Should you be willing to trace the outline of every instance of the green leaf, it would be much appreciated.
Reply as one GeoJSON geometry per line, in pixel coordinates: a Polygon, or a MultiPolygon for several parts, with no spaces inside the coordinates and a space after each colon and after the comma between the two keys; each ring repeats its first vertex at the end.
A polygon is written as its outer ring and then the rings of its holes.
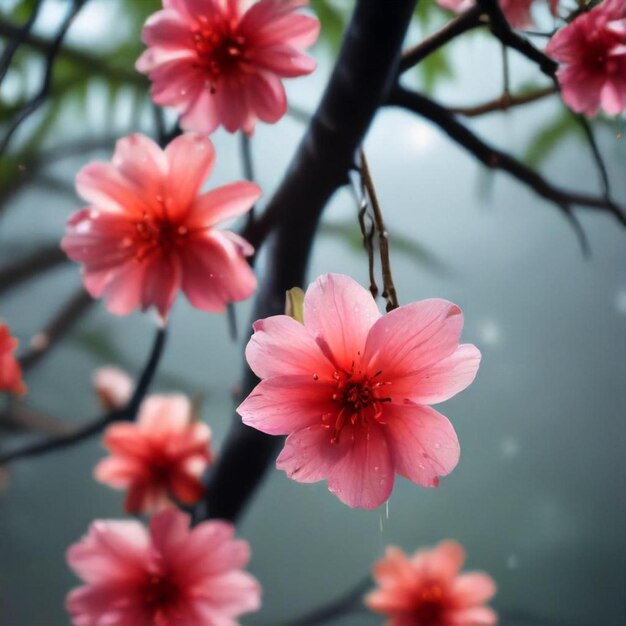
{"type": "Polygon", "coordinates": [[[329,0],[316,0],[313,4],[313,9],[321,23],[320,40],[328,45],[333,53],[337,53],[340,47],[346,24],[346,14],[333,3],[329,0]]]}

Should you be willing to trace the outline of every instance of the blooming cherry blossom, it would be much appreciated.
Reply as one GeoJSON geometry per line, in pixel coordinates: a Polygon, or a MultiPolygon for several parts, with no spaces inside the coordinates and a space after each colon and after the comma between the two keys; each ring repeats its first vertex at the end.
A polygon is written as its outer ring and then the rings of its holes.
{"type": "Polygon", "coordinates": [[[156,395],[145,399],[141,406],[137,423],[122,423],[109,426],[104,437],[104,443],[112,455],[102,460],[95,468],[95,477],[101,482],[114,488],[127,490],[125,506],[128,513],[152,512],[161,510],[170,504],[170,496],[187,505],[197,502],[204,492],[200,477],[213,458],[210,448],[211,432],[206,424],[194,421],[191,403],[185,396],[179,395],[160,396],[156,395]]]}
{"type": "Polygon", "coordinates": [[[622,0],[605,0],[590,11],[579,16],[553,36],[545,52],[561,64],[557,74],[563,99],[573,111],[591,116],[595,115],[600,108],[610,115],[616,115],[626,110],[626,2],[622,0]]]}
{"type": "Polygon", "coordinates": [[[286,94],[281,80],[311,73],[316,65],[314,60],[303,54],[303,50],[312,45],[318,37],[319,21],[313,17],[298,13],[298,9],[308,4],[307,0],[259,0],[246,9],[242,0],[164,0],[164,9],[152,15],[143,29],[142,38],[149,47],[137,61],[136,68],[149,76],[152,82],[152,98],[156,104],[175,108],[181,115],[181,124],[184,129],[211,134],[220,125],[232,132],[240,129],[252,134],[257,119],[269,123],[277,122],[287,111],[286,94]]]}
{"type": "Polygon", "coordinates": [[[387,626],[491,626],[497,623],[497,614],[484,604],[495,595],[496,587],[492,578],[485,573],[477,572],[459,573],[465,559],[464,550],[457,542],[446,541],[431,549],[420,550],[410,557],[395,547],[388,548],[385,557],[376,563],[373,569],[373,576],[379,587],[366,596],[365,603],[372,610],[388,616],[387,626]]]}
{"type": "Polygon", "coordinates": [[[199,194],[201,185],[212,169],[215,159],[214,149],[210,140],[197,134],[185,134],[175,139],[163,151],[148,137],[136,134],[118,141],[112,163],[97,162],[89,164],[78,173],[76,181],[77,191],[91,206],[76,213],[69,219],[62,247],[71,259],[83,264],[85,287],[93,297],[104,297],[109,310],[116,314],[127,314],[140,306],[144,310],[154,305],[162,316],[166,316],[178,292],[182,289],[193,306],[206,311],[222,312],[229,302],[243,300],[250,296],[256,287],[256,279],[245,258],[253,253],[253,247],[235,233],[216,229],[218,223],[246,213],[261,194],[256,184],[240,181],[199,194]]]}
{"type": "Polygon", "coordinates": [[[463,321],[460,309],[449,301],[434,299],[413,303],[381,316],[372,295],[347,275],[326,274],[308,288],[304,300],[304,324],[283,315],[257,321],[246,351],[247,362],[262,380],[237,410],[246,424],[271,435],[289,435],[276,464],[291,478],[304,483],[327,479],[329,488],[341,501],[352,507],[375,508],[390,497],[395,472],[422,486],[437,487],[439,477],[451,473],[459,459],[459,444],[454,430],[448,419],[427,405],[449,399],[473,382],[481,355],[474,345],[458,344],[463,321]]]}
{"type": "Polygon", "coordinates": [[[189,530],[189,516],[172,508],[152,517],[149,530],[137,521],[95,521],[84,538],[70,547],[67,553],[67,563],[86,584],[72,591],[68,596],[66,604],[74,626],[237,626],[237,616],[256,610],[260,607],[260,586],[252,576],[243,570],[251,556],[247,542],[235,539],[233,525],[223,521],[205,521],[189,530]]]}
{"type": "MultiPolygon", "coordinates": [[[[531,9],[533,4],[533,0],[500,0],[501,9],[511,26],[518,29],[527,28],[533,24],[533,20],[531,14],[531,9]]],[[[456,13],[461,13],[469,9],[475,5],[475,0],[437,0],[437,2],[442,8],[450,10],[456,13]]],[[[556,14],[558,0],[550,0],[550,9],[553,14],[556,14]]]]}
{"type": "Polygon", "coordinates": [[[25,392],[26,388],[23,382],[21,368],[19,363],[15,357],[14,353],[18,345],[17,340],[11,336],[8,327],[0,322],[0,392],[8,392],[16,394],[21,394],[25,392]]]}

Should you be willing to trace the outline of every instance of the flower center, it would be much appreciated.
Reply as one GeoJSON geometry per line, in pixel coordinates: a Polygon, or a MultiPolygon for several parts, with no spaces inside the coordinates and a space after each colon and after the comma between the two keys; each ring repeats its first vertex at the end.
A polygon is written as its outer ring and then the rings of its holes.
{"type": "Polygon", "coordinates": [[[381,388],[390,383],[380,381],[381,371],[377,372],[373,377],[363,376],[361,372],[355,375],[353,365],[350,372],[338,371],[333,372],[333,391],[330,400],[338,406],[336,411],[327,413],[322,416],[323,425],[331,431],[330,443],[337,443],[344,427],[348,424],[366,427],[372,420],[384,425],[382,404],[391,401],[391,397],[381,397],[381,388]]]}
{"type": "MultiPolygon", "coordinates": [[[[154,251],[168,252],[184,243],[188,234],[188,230],[186,226],[168,220],[165,201],[160,197],[157,197],[158,211],[152,213],[144,212],[142,218],[135,222],[135,235],[134,242],[136,249],[135,256],[138,261],[142,261],[154,251]]],[[[131,245],[131,240],[122,240],[122,245],[131,245]]]]}
{"type": "Polygon", "coordinates": [[[146,605],[150,610],[157,614],[170,607],[178,602],[179,593],[179,589],[166,575],[154,574],[149,577],[143,589],[143,598],[146,605]]]}
{"type": "Polygon", "coordinates": [[[209,91],[214,94],[217,89],[217,84],[224,75],[232,74],[243,60],[245,52],[245,39],[237,33],[232,25],[226,23],[224,24],[210,27],[206,25],[195,29],[193,35],[193,41],[197,56],[199,67],[207,74],[209,91]]]}
{"type": "Polygon", "coordinates": [[[418,593],[416,606],[414,613],[418,626],[439,626],[444,608],[444,590],[438,583],[432,583],[422,588],[418,593]]]}

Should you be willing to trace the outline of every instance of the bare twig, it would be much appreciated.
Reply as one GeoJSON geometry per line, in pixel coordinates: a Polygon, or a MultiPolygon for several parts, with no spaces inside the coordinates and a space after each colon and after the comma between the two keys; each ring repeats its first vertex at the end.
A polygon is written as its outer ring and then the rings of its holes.
{"type": "Polygon", "coordinates": [[[153,347],[131,398],[126,407],[120,410],[114,410],[99,417],[93,421],[81,426],[72,432],[64,436],[43,440],[0,455],[0,466],[16,460],[40,455],[65,448],[82,441],[102,431],[108,425],[117,421],[130,421],[134,420],[140,405],[146,395],[154,376],[162,355],[167,334],[166,327],[160,327],[157,331],[153,347]]]}
{"type": "Polygon", "coordinates": [[[63,264],[67,261],[67,257],[57,243],[44,246],[31,254],[23,258],[8,264],[0,269],[0,295],[19,285],[21,283],[44,272],[49,271],[63,264]]]}
{"type": "Polygon", "coordinates": [[[504,94],[499,98],[481,104],[468,107],[448,107],[449,113],[458,114],[467,117],[477,117],[486,114],[498,111],[505,111],[512,108],[522,106],[545,98],[558,92],[557,87],[552,86],[543,88],[524,94],[516,95],[504,94]]]}
{"type": "MultiPolygon", "coordinates": [[[[240,136],[240,151],[243,174],[245,179],[251,182],[255,182],[255,174],[251,146],[251,139],[245,132],[241,131],[240,136]]],[[[247,224],[250,225],[254,220],[255,208],[253,205],[247,215],[247,224]]]]}
{"type": "Polygon", "coordinates": [[[48,49],[43,81],[39,91],[22,109],[18,115],[14,118],[7,131],[0,145],[0,155],[4,154],[14,133],[24,121],[44,103],[50,89],[55,61],[60,50],[67,32],[73,21],[87,0],[73,0],[72,5],[61,25],[49,49],[48,49]]]}
{"type": "MultiPolygon", "coordinates": [[[[613,215],[622,225],[626,225],[626,218],[622,208],[610,199],[566,190],[556,186],[549,182],[538,173],[508,154],[489,145],[456,119],[452,113],[440,105],[422,95],[397,86],[391,94],[390,103],[407,109],[433,122],[438,126],[456,142],[489,168],[502,170],[507,172],[541,196],[561,209],[572,220],[572,207],[577,206],[604,211],[613,215]]],[[[586,245],[583,239],[580,244],[586,245]]]]}
{"type": "Polygon", "coordinates": [[[280,623],[279,626],[317,626],[328,623],[343,615],[365,609],[362,603],[362,599],[365,592],[373,586],[371,577],[367,576],[361,580],[352,588],[339,598],[298,617],[288,621],[280,623]]]}
{"type": "Polygon", "coordinates": [[[604,197],[608,199],[611,194],[610,182],[606,166],[593,132],[591,125],[585,116],[576,114],[575,117],[582,128],[589,145],[599,175],[604,197]]]}
{"type": "Polygon", "coordinates": [[[383,286],[383,296],[387,301],[386,310],[391,311],[399,306],[391,268],[389,250],[388,235],[382,214],[382,212],[368,164],[364,151],[360,151],[360,169],[362,180],[364,194],[366,194],[372,209],[374,223],[379,240],[379,245],[383,286]]]}
{"type": "Polygon", "coordinates": [[[23,369],[27,370],[35,366],[71,329],[86,312],[94,302],[90,295],[81,287],[66,302],[43,330],[38,333],[31,339],[29,348],[19,359],[23,369]]]}
{"type": "Polygon", "coordinates": [[[1,84],[9,68],[16,51],[29,35],[38,16],[42,4],[42,0],[36,0],[32,11],[27,21],[21,27],[17,28],[15,34],[6,45],[0,58],[0,82],[1,84]]]}
{"type": "Polygon", "coordinates": [[[446,44],[460,35],[466,32],[484,24],[481,20],[482,10],[480,6],[476,5],[457,17],[448,22],[439,30],[423,39],[420,43],[404,52],[400,64],[399,71],[403,72],[416,65],[428,56],[446,44]]]}

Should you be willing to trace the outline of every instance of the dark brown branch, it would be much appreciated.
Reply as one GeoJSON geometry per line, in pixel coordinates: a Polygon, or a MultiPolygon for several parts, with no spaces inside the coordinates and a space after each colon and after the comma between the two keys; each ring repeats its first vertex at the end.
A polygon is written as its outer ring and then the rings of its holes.
{"type": "Polygon", "coordinates": [[[482,9],[477,5],[447,23],[439,30],[423,39],[420,43],[404,52],[402,56],[399,71],[403,72],[416,65],[428,56],[458,36],[483,24],[481,20],[482,9]]]}
{"type": "Polygon", "coordinates": [[[131,421],[135,419],[140,405],[147,393],[152,382],[162,355],[167,334],[166,327],[158,328],[151,352],[130,400],[123,409],[110,412],[78,428],[65,436],[43,440],[0,455],[0,466],[16,460],[40,455],[65,448],[80,442],[102,431],[110,424],[117,421],[131,421]]]}
{"type": "Polygon", "coordinates": [[[30,341],[29,349],[19,357],[23,369],[27,370],[33,367],[66,335],[88,310],[95,301],[90,296],[82,287],[72,295],[43,330],[35,335],[30,341]]]}
{"type": "Polygon", "coordinates": [[[588,143],[599,175],[604,197],[609,198],[611,194],[610,182],[607,169],[603,158],[596,140],[590,123],[584,115],[574,114],[579,124],[582,128],[588,143]]]}
{"type": "Polygon", "coordinates": [[[399,307],[396,290],[392,274],[389,251],[389,240],[380,205],[365,153],[361,150],[360,155],[360,170],[362,178],[364,191],[367,195],[372,210],[375,229],[378,234],[382,276],[383,282],[383,296],[387,301],[386,309],[388,312],[399,307]]]}
{"type": "Polygon", "coordinates": [[[40,88],[38,92],[22,109],[9,125],[8,129],[0,145],[0,155],[4,154],[14,133],[24,121],[38,109],[45,101],[51,86],[53,71],[56,58],[60,51],[67,32],[73,21],[87,0],[74,0],[71,9],[69,10],[48,50],[43,80],[40,88]]]}
{"type": "MultiPolygon", "coordinates": [[[[348,174],[354,165],[355,154],[379,106],[385,101],[398,67],[402,43],[413,13],[416,0],[394,0],[393,12],[389,10],[388,0],[359,0],[346,33],[339,57],[319,107],[310,124],[285,177],[268,205],[262,222],[256,221],[245,231],[246,238],[256,247],[275,223],[277,228],[267,254],[267,270],[261,281],[252,319],[263,318],[284,312],[285,291],[295,286],[304,286],[306,269],[320,215],[330,198],[338,188],[348,182],[348,174]]],[[[195,513],[196,520],[215,517],[233,520],[238,517],[264,475],[282,441],[279,437],[268,436],[242,424],[240,417],[236,417],[218,460],[207,477],[205,500],[195,513]]],[[[259,381],[246,367],[240,392],[244,398],[259,381]]]]}
{"type": "Polygon", "coordinates": [[[50,415],[44,414],[27,406],[21,400],[17,400],[8,403],[6,410],[0,412],[0,430],[8,432],[37,432],[48,435],[55,436],[66,435],[71,431],[71,427],[63,421],[50,415]]]}
{"type": "Polygon", "coordinates": [[[491,31],[497,39],[498,39],[507,47],[515,50],[536,64],[543,73],[554,80],[556,71],[558,64],[533,45],[530,41],[513,30],[503,13],[498,0],[478,0],[478,5],[484,13],[488,14],[491,31]]]}
{"type": "Polygon", "coordinates": [[[489,168],[504,170],[542,197],[556,205],[570,217],[572,208],[576,206],[605,211],[613,215],[622,225],[626,225],[626,218],[622,209],[614,202],[607,198],[569,191],[556,186],[549,182],[538,173],[508,154],[489,145],[456,119],[452,113],[440,105],[420,94],[408,90],[402,87],[396,87],[390,96],[390,104],[402,107],[430,120],[456,142],[489,168]]]}
{"type": "Polygon", "coordinates": [[[44,272],[49,271],[63,264],[67,261],[67,257],[57,243],[44,246],[38,250],[23,258],[19,259],[0,268],[0,295],[10,290],[23,282],[44,272]]]}
{"type": "Polygon", "coordinates": [[[515,107],[522,106],[545,98],[558,92],[557,87],[551,86],[543,88],[524,94],[516,95],[504,94],[499,98],[486,102],[482,104],[468,107],[447,107],[450,113],[461,115],[465,117],[477,117],[486,114],[499,111],[505,111],[515,107]]]}
{"type": "Polygon", "coordinates": [[[363,596],[373,585],[371,577],[367,576],[356,584],[353,588],[349,590],[342,596],[297,618],[279,624],[279,626],[319,626],[335,620],[342,615],[354,612],[358,610],[365,610],[362,601],[363,596]]]}
{"type": "Polygon", "coordinates": [[[26,40],[29,35],[40,10],[42,4],[42,0],[37,0],[27,21],[20,27],[16,28],[16,33],[6,45],[0,58],[0,85],[6,74],[14,56],[20,45],[26,40]]]}

